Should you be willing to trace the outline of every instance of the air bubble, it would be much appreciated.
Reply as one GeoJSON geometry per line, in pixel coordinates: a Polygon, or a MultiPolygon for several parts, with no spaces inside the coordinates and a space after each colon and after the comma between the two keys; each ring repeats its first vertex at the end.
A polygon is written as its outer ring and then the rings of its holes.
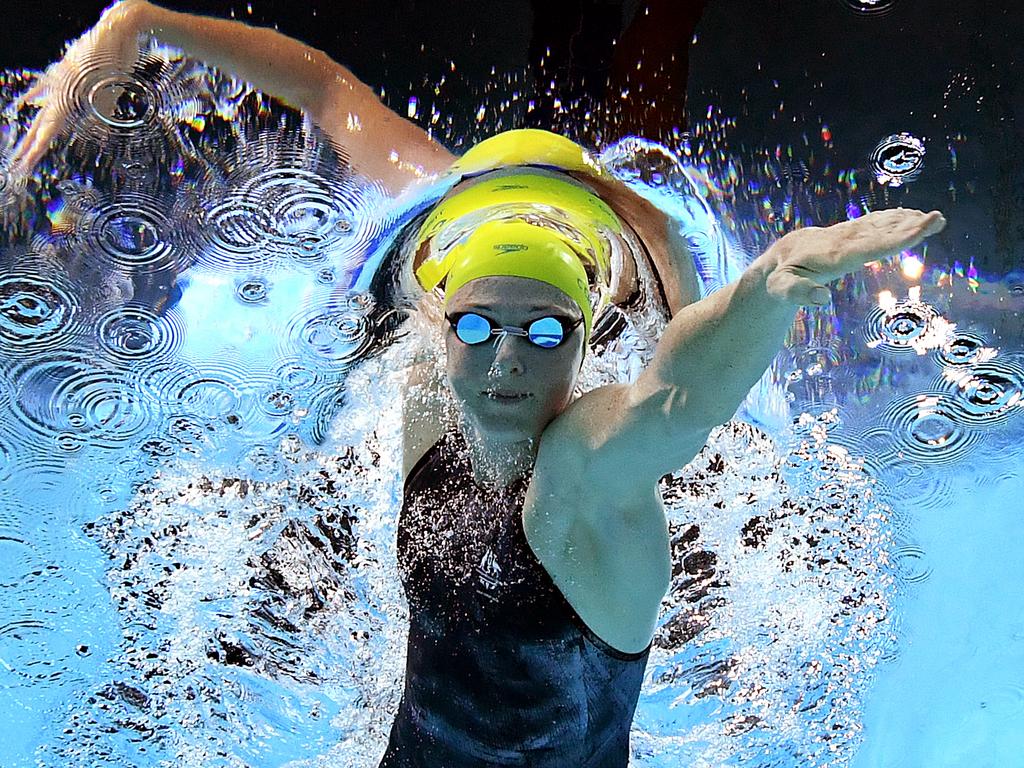
{"type": "Polygon", "coordinates": [[[870,160],[876,179],[880,184],[897,187],[914,180],[922,173],[925,151],[924,142],[908,133],[900,133],[888,137],[879,142],[873,151],[870,160]]]}

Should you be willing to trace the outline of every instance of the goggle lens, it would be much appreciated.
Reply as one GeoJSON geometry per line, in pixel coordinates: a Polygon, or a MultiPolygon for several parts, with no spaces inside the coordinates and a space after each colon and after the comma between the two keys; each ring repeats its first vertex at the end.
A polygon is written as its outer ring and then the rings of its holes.
{"type": "MultiPolygon", "coordinates": [[[[568,334],[580,322],[572,323],[569,328],[561,318],[548,316],[533,320],[526,329],[517,329],[535,345],[542,348],[549,349],[559,346],[568,334]]],[[[502,328],[483,316],[475,313],[469,312],[457,316],[454,325],[454,330],[461,341],[469,345],[476,345],[488,340],[493,334],[502,332],[502,328]]]]}

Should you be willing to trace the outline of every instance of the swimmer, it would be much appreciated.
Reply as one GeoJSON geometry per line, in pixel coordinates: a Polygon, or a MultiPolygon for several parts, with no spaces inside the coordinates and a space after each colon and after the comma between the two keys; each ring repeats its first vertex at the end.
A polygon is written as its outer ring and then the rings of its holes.
{"type": "MultiPolygon", "coordinates": [[[[608,176],[582,147],[545,131],[514,131],[485,140],[458,159],[383,106],[369,89],[323,54],[269,30],[175,13],[135,0],[109,8],[98,26],[75,44],[28,98],[39,99],[100,49],[129,68],[139,32],[149,33],[304,110],[350,152],[355,168],[397,193],[422,177],[446,178],[451,185],[412,238],[410,264],[427,300],[437,300],[444,341],[444,382],[415,366],[403,395],[403,495],[397,531],[398,561],[411,615],[404,690],[381,766],[385,768],[520,765],[625,768],[629,758],[629,733],[661,605],[672,571],[667,522],[658,480],[694,459],[715,427],[729,420],[778,352],[800,306],[828,304],[830,282],[917,244],[946,225],[941,214],[896,208],[824,228],[808,227],[782,236],[726,287],[698,301],[692,263],[664,217],[608,176]],[[660,277],[672,317],[649,364],[633,383],[602,386],[572,398],[601,307],[629,296],[628,259],[613,259],[618,241],[639,239],[660,277]],[[450,389],[461,416],[453,424],[444,414],[443,388],[450,389]],[[352,113],[366,130],[353,131],[352,113]]],[[[65,127],[60,106],[46,101],[19,149],[18,168],[27,173],[65,127]]]]}

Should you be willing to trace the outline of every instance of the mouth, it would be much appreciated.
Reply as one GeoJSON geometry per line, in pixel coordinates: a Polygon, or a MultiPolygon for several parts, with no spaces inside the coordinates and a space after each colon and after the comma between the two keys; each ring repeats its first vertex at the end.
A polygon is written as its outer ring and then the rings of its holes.
{"type": "Polygon", "coordinates": [[[504,392],[495,390],[487,390],[480,393],[489,399],[499,402],[516,402],[524,400],[532,395],[529,393],[504,392]]]}

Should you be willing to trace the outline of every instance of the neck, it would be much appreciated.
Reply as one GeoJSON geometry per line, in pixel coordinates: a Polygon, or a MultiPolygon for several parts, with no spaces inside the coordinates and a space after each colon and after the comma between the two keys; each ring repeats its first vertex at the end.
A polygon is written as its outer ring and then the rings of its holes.
{"type": "Polygon", "coordinates": [[[503,439],[483,435],[473,427],[464,430],[474,478],[478,484],[503,488],[523,477],[531,470],[535,462],[537,441],[534,437],[503,439]]]}

